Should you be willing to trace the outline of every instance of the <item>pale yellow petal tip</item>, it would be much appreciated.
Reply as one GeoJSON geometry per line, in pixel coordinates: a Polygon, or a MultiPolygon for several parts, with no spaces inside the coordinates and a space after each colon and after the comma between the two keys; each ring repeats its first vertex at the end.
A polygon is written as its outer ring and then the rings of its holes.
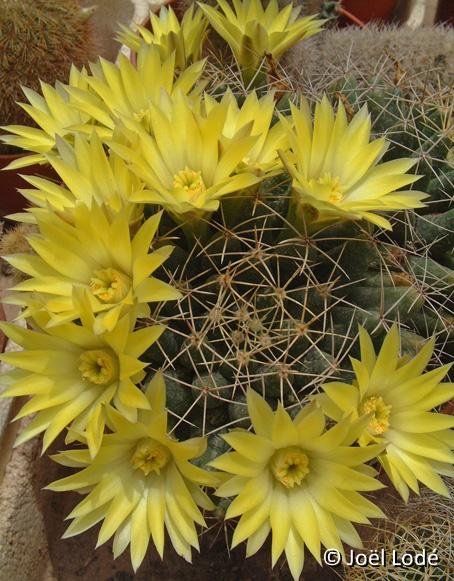
{"type": "MultiPolygon", "coordinates": [[[[70,530],[69,528],[62,534],[61,539],[64,540],[69,538],[73,538],[71,537],[75,536],[70,530]]],[[[97,548],[97,547],[98,546],[94,547],[97,548]]]]}

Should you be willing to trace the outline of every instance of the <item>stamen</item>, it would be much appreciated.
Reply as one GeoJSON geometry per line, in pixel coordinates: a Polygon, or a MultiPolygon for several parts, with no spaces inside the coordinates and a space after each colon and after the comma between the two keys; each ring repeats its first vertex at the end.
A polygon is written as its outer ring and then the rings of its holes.
{"type": "Polygon", "coordinates": [[[80,371],[84,380],[87,380],[96,385],[104,385],[112,383],[118,377],[118,364],[116,359],[113,354],[106,350],[101,349],[99,350],[90,350],[82,353],[79,359],[79,364],[78,368],[80,371]]]}
{"type": "Polygon", "coordinates": [[[127,296],[131,288],[131,281],[130,277],[113,268],[108,268],[95,271],[95,276],[90,279],[89,284],[90,290],[102,303],[119,303],[127,296]]]}
{"type": "Polygon", "coordinates": [[[190,169],[186,166],[184,170],[179,171],[173,178],[173,187],[177,190],[182,190],[187,193],[190,200],[193,201],[202,193],[207,190],[200,171],[195,171],[190,169]]]}
{"type": "Polygon", "coordinates": [[[270,466],[273,474],[276,479],[287,488],[292,488],[301,484],[301,483],[309,472],[309,459],[302,449],[296,446],[280,449],[272,457],[270,466]]]}
{"type": "Polygon", "coordinates": [[[140,469],[147,476],[152,472],[160,474],[161,469],[165,467],[169,461],[171,456],[167,448],[158,442],[150,438],[139,442],[130,461],[132,465],[135,469],[140,469]]]}
{"type": "Polygon", "coordinates": [[[389,418],[390,416],[391,406],[386,404],[381,396],[372,396],[364,401],[360,410],[362,414],[374,413],[368,425],[367,429],[370,434],[374,436],[380,435],[387,431],[390,425],[389,418]]]}

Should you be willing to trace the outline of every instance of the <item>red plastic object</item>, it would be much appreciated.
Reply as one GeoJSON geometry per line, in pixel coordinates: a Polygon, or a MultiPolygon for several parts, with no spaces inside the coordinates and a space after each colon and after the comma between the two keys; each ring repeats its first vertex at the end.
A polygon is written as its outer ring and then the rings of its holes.
{"type": "Polygon", "coordinates": [[[397,4],[397,0],[342,0],[340,8],[339,26],[359,25],[372,21],[388,22],[392,21],[397,4]]]}

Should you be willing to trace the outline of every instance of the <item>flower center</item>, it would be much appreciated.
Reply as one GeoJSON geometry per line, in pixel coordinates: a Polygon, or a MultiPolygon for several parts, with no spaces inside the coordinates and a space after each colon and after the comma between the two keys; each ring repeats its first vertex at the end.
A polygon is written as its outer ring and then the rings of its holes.
{"type": "Polygon", "coordinates": [[[167,448],[152,439],[146,439],[139,442],[130,460],[134,469],[140,469],[147,477],[152,471],[159,475],[162,468],[166,466],[170,459],[170,454],[167,448]]]}
{"type": "Polygon", "coordinates": [[[281,449],[276,452],[271,459],[271,471],[276,479],[287,488],[292,488],[301,484],[301,483],[309,472],[309,459],[302,449],[295,446],[285,448],[281,449]]]}
{"type": "Polygon", "coordinates": [[[365,414],[374,413],[368,425],[367,429],[374,437],[382,434],[388,430],[390,424],[389,419],[391,407],[390,405],[386,405],[381,396],[371,396],[363,402],[360,413],[365,414]]]}
{"type": "Polygon", "coordinates": [[[101,385],[111,384],[118,377],[118,366],[116,358],[107,350],[100,349],[98,350],[89,350],[81,354],[79,361],[79,369],[84,379],[89,381],[94,384],[101,385]]]}
{"type": "Polygon", "coordinates": [[[94,275],[89,281],[90,290],[102,303],[117,303],[122,301],[127,295],[131,287],[131,279],[126,275],[113,268],[109,267],[101,270],[95,271],[94,275]]]}
{"type": "Polygon", "coordinates": [[[195,199],[207,189],[205,185],[200,171],[195,171],[190,169],[186,166],[184,170],[181,170],[173,176],[173,187],[179,190],[183,189],[191,200],[195,199]]]}
{"type": "Polygon", "coordinates": [[[343,201],[344,197],[339,177],[333,177],[330,173],[326,173],[318,179],[317,183],[324,187],[324,192],[327,197],[328,201],[334,204],[337,204],[343,201]]]}

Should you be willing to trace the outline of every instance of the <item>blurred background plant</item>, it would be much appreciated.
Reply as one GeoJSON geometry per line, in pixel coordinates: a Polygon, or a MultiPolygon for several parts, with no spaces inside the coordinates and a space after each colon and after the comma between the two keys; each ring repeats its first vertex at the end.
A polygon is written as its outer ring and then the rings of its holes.
{"type": "Polygon", "coordinates": [[[50,0],[3,0],[0,15],[0,82],[2,89],[0,96],[0,121],[1,125],[31,123],[28,114],[17,102],[22,102],[24,98],[22,87],[34,90],[40,90],[40,81],[54,84],[57,80],[66,81],[72,64],[80,68],[96,56],[95,43],[91,33],[90,20],[93,8],[82,8],[77,0],[65,0],[57,2],[50,0]]]}

